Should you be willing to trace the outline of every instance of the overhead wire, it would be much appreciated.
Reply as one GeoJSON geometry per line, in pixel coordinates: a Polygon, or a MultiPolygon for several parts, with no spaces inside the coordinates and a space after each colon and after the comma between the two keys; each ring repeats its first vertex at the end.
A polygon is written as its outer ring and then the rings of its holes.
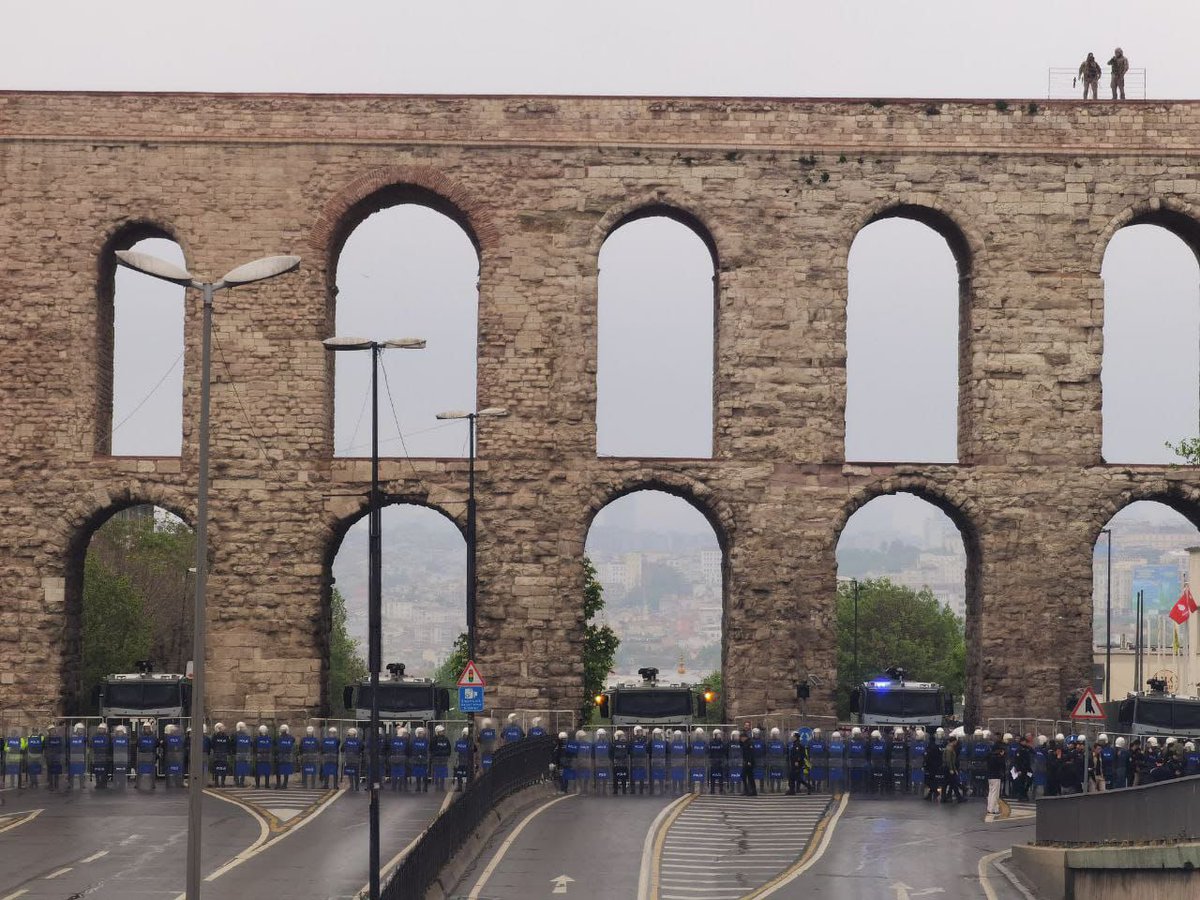
{"type": "Polygon", "coordinates": [[[173,373],[185,354],[182,349],[179,354],[168,369],[144,397],[135,405],[133,409],[111,428],[110,435],[111,436],[132,418],[151,398],[165,382],[169,376],[173,373]]]}
{"type": "Polygon", "coordinates": [[[212,331],[213,343],[217,349],[219,358],[244,419],[252,437],[257,445],[263,458],[274,473],[281,476],[282,474],[268,453],[266,445],[259,436],[238,390],[236,381],[223,353],[223,349],[218,337],[218,329],[214,327],[212,331]]]}

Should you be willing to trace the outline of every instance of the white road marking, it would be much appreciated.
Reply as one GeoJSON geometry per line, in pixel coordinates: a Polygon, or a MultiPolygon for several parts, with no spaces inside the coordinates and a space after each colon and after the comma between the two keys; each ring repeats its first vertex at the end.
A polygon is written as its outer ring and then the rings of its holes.
{"type": "MultiPolygon", "coordinates": [[[[0,833],[7,831],[33,820],[44,810],[37,809],[24,814],[20,814],[15,820],[8,824],[0,827],[0,833]]],[[[7,896],[6,898],[0,898],[0,900],[8,900],[7,896]]],[[[13,897],[18,896],[14,894],[8,896],[13,897]]]]}
{"type": "Polygon", "coordinates": [[[551,883],[555,885],[552,894],[566,894],[568,891],[568,885],[576,880],[565,874],[563,874],[551,880],[551,883]]]}
{"type": "MultiPolygon", "coordinates": [[[[408,844],[385,864],[381,864],[380,875],[381,886],[386,883],[388,873],[406,856],[421,838],[429,826],[425,827],[408,844]]],[[[368,884],[362,887],[355,896],[356,900],[369,896],[370,885],[368,884]]]]}
{"type": "Polygon", "coordinates": [[[50,880],[56,878],[73,870],[73,866],[69,866],[60,869],[50,874],[45,876],[45,880],[50,880]]]}
{"type": "Polygon", "coordinates": [[[644,840],[643,853],[639,876],[638,892],[637,896],[638,900],[648,900],[652,873],[654,866],[654,843],[661,823],[669,816],[673,814],[677,807],[688,801],[691,795],[684,795],[663,808],[653,821],[644,840]]]}
{"type": "Polygon", "coordinates": [[[992,865],[1005,876],[1016,890],[1023,896],[1024,900],[1038,900],[1001,861],[997,861],[992,865]]]}
{"type": "Polygon", "coordinates": [[[577,796],[573,794],[567,794],[553,799],[543,804],[532,811],[521,821],[501,845],[484,870],[469,894],[467,900],[479,900],[482,891],[489,879],[519,835],[530,822],[541,813],[550,807],[564,800],[577,796]]]}
{"type": "Polygon", "coordinates": [[[79,861],[81,863],[88,863],[96,860],[108,855],[109,851],[107,850],[103,850],[94,854],[79,861]]]}
{"type": "Polygon", "coordinates": [[[0,900],[15,900],[19,897],[27,893],[28,893],[28,889],[21,889],[9,894],[2,898],[0,900]]]}
{"type": "Polygon", "coordinates": [[[764,890],[751,895],[757,900],[769,896],[790,883],[807,871],[820,860],[830,843],[837,824],[848,805],[849,799],[849,793],[843,794],[834,814],[826,826],[819,845],[811,857],[779,881],[771,885],[764,890]]]}

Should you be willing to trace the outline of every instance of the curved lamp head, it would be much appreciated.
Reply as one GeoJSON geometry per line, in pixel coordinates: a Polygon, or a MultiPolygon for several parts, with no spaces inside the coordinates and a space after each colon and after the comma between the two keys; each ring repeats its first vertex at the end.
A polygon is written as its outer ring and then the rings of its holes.
{"type": "Polygon", "coordinates": [[[339,351],[354,351],[370,349],[374,346],[374,342],[368,339],[359,337],[331,337],[323,340],[322,343],[327,350],[336,352],[339,351]]]}
{"type": "Polygon", "coordinates": [[[114,252],[119,264],[147,275],[184,286],[191,286],[194,281],[193,277],[186,269],[147,253],[131,250],[122,250],[114,252]]]}
{"type": "Polygon", "coordinates": [[[238,266],[226,274],[221,280],[228,285],[242,285],[264,280],[295,270],[300,265],[301,257],[292,255],[282,255],[262,258],[238,266]]]}

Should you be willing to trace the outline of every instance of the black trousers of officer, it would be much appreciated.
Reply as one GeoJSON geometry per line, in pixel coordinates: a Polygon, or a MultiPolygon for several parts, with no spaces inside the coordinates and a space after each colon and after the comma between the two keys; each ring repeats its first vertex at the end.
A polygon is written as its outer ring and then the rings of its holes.
{"type": "Polygon", "coordinates": [[[803,766],[789,766],[788,790],[787,794],[795,794],[799,792],[799,787],[803,785],[807,789],[808,793],[812,793],[814,789],[811,783],[805,778],[803,766]]]}
{"type": "Polygon", "coordinates": [[[947,770],[944,772],[945,778],[945,790],[943,794],[943,802],[947,802],[953,793],[957,798],[960,802],[966,799],[963,792],[958,771],[953,771],[947,770]]]}
{"type": "Polygon", "coordinates": [[[757,796],[757,785],[754,776],[754,766],[752,762],[745,762],[743,766],[742,782],[744,795],[749,796],[757,796]]]}

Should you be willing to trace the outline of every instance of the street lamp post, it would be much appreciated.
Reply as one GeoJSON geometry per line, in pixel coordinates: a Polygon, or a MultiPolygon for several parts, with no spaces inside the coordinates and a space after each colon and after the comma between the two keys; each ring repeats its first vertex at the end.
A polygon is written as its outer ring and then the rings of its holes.
{"type": "Polygon", "coordinates": [[[466,419],[469,424],[469,452],[467,518],[467,585],[466,589],[467,647],[468,659],[474,660],[476,649],[476,615],[477,593],[476,562],[476,514],[475,481],[476,431],[478,418],[496,418],[508,416],[508,410],[501,407],[491,407],[475,412],[454,410],[437,414],[436,418],[443,420],[466,419]]]}
{"type": "Polygon", "coordinates": [[[861,675],[859,666],[858,635],[859,583],[857,579],[852,579],[854,619],[853,622],[853,651],[855,686],[861,681],[861,675]]]}
{"type": "Polygon", "coordinates": [[[209,428],[212,314],[214,293],[221,290],[261,281],[293,271],[300,265],[300,257],[288,255],[261,258],[237,267],[216,282],[206,282],[195,278],[185,269],[149,254],[125,249],[115,253],[119,264],[156,278],[202,291],[203,302],[200,416],[199,430],[197,502],[193,663],[193,688],[190,714],[192,725],[190,752],[192,767],[189,780],[189,805],[186,897],[190,900],[199,900],[203,778],[197,771],[197,762],[203,760],[203,728],[205,697],[206,612],[209,428]]]}
{"type": "Polygon", "coordinates": [[[1101,529],[1101,534],[1107,535],[1107,564],[1106,587],[1106,635],[1105,676],[1104,685],[1105,701],[1111,700],[1111,645],[1112,615],[1111,592],[1112,564],[1112,528],[1101,529]]]}
{"type": "Polygon", "coordinates": [[[407,338],[379,341],[353,337],[334,337],[323,340],[323,345],[330,352],[371,351],[371,485],[368,505],[369,527],[368,555],[369,559],[368,587],[368,663],[371,691],[369,737],[368,747],[370,792],[369,813],[369,900],[378,900],[380,893],[380,834],[379,805],[380,779],[378,750],[380,737],[379,682],[382,664],[381,579],[381,495],[379,483],[378,406],[378,372],[380,355],[384,349],[424,349],[425,339],[407,338]]]}

